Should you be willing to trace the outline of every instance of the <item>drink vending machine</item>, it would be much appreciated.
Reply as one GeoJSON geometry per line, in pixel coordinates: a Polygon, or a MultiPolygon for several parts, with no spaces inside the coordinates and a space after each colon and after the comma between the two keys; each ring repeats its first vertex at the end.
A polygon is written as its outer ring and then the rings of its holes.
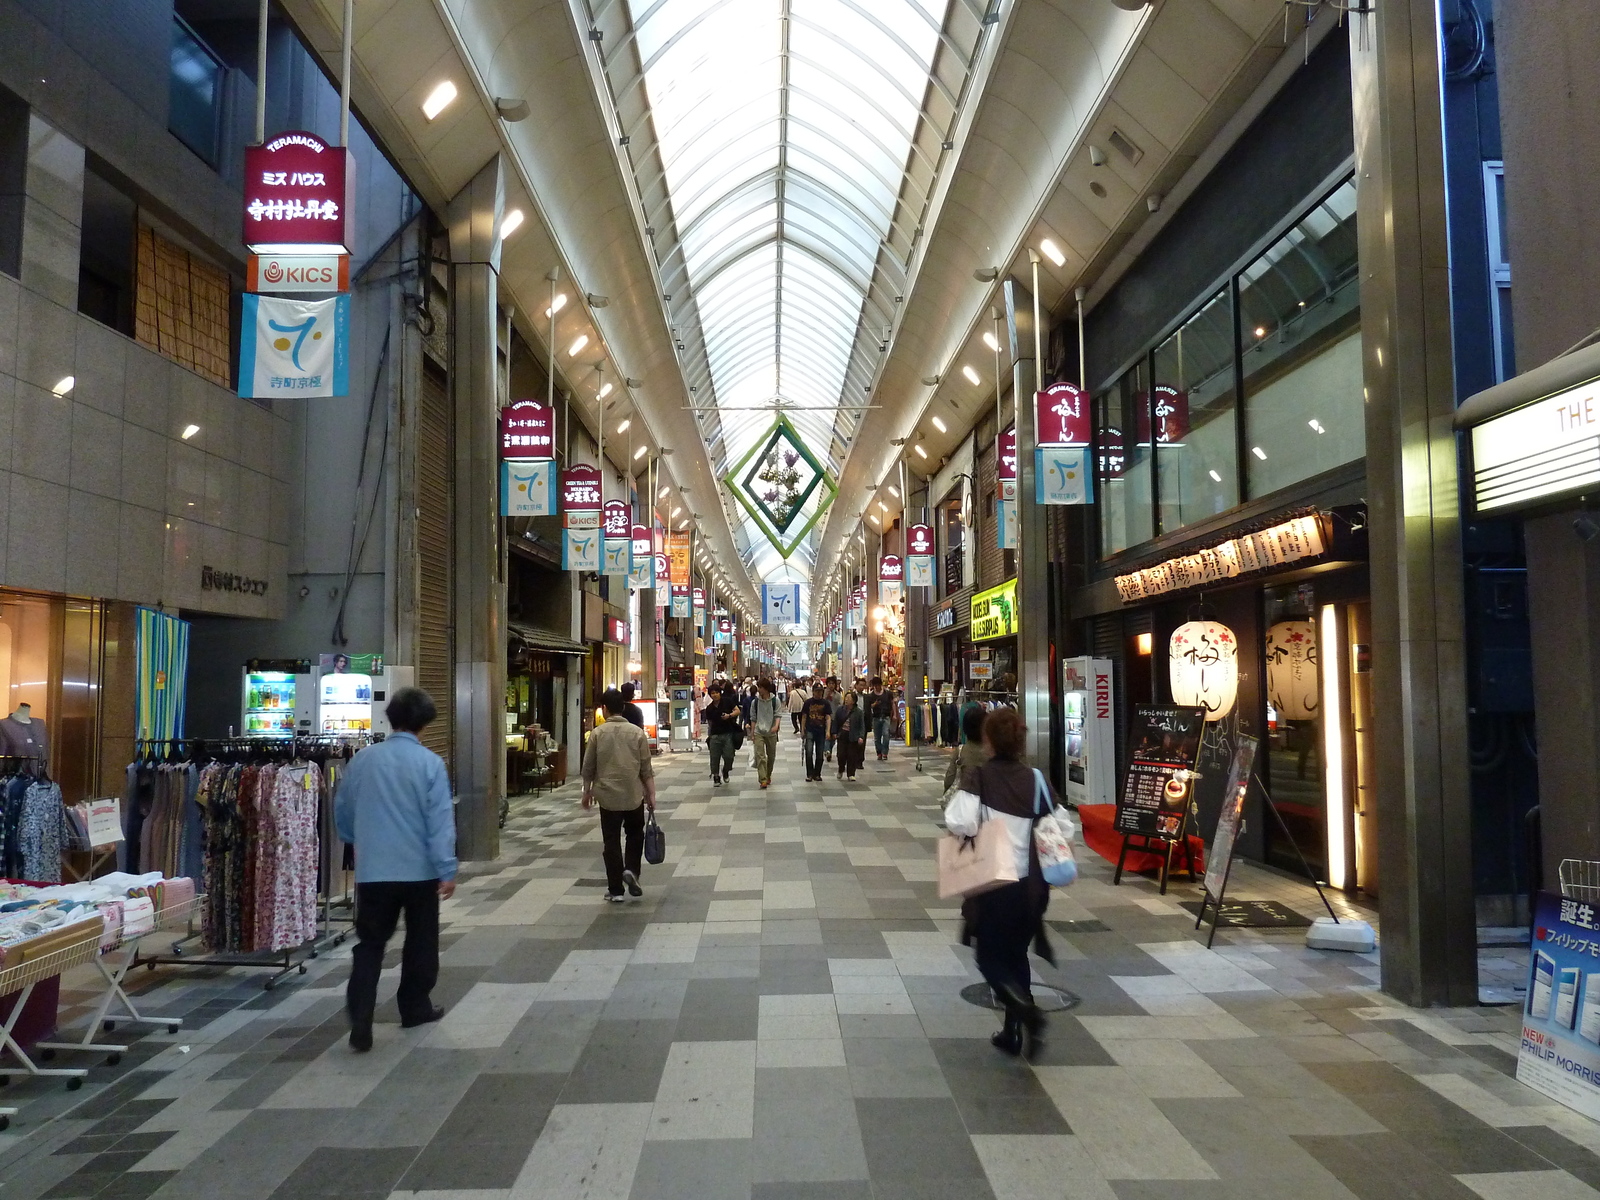
{"type": "Polygon", "coordinates": [[[692,747],[694,732],[694,717],[692,700],[693,672],[688,668],[675,667],[669,669],[670,736],[674,749],[692,747]]]}
{"type": "Polygon", "coordinates": [[[245,664],[243,674],[241,732],[243,736],[253,738],[285,738],[314,732],[317,701],[315,685],[316,673],[310,661],[302,659],[252,659],[245,664]]]}
{"type": "Polygon", "coordinates": [[[1067,777],[1065,783],[1065,799],[1074,806],[1114,804],[1116,796],[1116,763],[1114,687],[1111,660],[1102,658],[1076,657],[1062,660],[1062,688],[1065,724],[1067,777]]]}

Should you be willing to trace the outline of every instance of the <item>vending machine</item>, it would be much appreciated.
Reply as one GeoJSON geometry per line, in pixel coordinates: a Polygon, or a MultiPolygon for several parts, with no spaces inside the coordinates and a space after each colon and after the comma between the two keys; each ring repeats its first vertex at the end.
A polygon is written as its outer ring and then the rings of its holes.
{"type": "Polygon", "coordinates": [[[255,660],[246,662],[243,673],[241,733],[247,738],[283,738],[314,731],[316,714],[315,671],[308,660],[255,660]]]}
{"type": "Polygon", "coordinates": [[[1112,667],[1109,659],[1076,657],[1062,660],[1062,688],[1065,725],[1067,775],[1065,783],[1065,798],[1073,806],[1115,804],[1116,790],[1115,706],[1112,667]]]}
{"type": "Polygon", "coordinates": [[[674,667],[669,669],[670,735],[674,750],[691,748],[694,738],[694,713],[692,699],[692,682],[694,675],[689,668],[674,667]]]}
{"type": "Polygon", "coordinates": [[[355,738],[372,733],[373,677],[365,673],[321,671],[318,683],[318,712],[316,729],[321,735],[355,738]]]}

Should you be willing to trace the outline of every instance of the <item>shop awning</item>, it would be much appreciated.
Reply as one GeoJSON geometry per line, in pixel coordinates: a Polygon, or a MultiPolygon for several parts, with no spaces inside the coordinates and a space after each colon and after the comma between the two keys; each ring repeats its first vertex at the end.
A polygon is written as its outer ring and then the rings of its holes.
{"type": "Polygon", "coordinates": [[[520,642],[529,649],[554,653],[581,655],[587,655],[590,649],[586,644],[562,637],[553,633],[513,622],[508,622],[507,626],[510,637],[520,642]]]}

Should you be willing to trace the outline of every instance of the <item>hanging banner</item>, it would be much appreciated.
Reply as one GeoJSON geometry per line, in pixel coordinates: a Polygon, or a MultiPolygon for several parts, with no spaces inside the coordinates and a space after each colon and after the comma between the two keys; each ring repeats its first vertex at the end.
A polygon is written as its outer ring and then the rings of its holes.
{"type": "Polygon", "coordinates": [[[238,393],[242,398],[317,397],[344,397],[349,390],[349,327],[350,299],[348,295],[313,301],[245,294],[241,298],[241,338],[238,393]]]}
{"type": "Polygon", "coordinates": [[[905,583],[910,587],[934,587],[934,538],[932,526],[924,524],[908,526],[906,533],[905,583]]]}
{"type": "Polygon", "coordinates": [[[1009,427],[1000,434],[998,441],[997,477],[999,493],[1002,498],[1015,499],[1015,482],[1017,478],[1016,436],[1015,427],[1009,427]]]}
{"type": "MultiPolygon", "coordinates": [[[[998,547],[1003,550],[1014,550],[1018,548],[1019,535],[1018,531],[1019,523],[1016,499],[997,499],[996,504],[996,531],[998,547]]],[[[1014,480],[1011,486],[1015,488],[1014,480]]]]}
{"type": "Polygon", "coordinates": [[[632,565],[630,575],[630,586],[637,589],[655,589],[655,556],[653,552],[653,542],[650,529],[643,524],[634,524],[631,531],[632,547],[632,565]]]}
{"type": "Polygon", "coordinates": [[[880,558],[878,577],[880,583],[888,582],[903,583],[904,575],[904,564],[899,555],[887,554],[880,558]]]}
{"type": "Polygon", "coordinates": [[[672,583],[689,585],[691,570],[691,534],[687,531],[666,533],[666,551],[669,561],[669,578],[672,583]]]}
{"type": "Polygon", "coordinates": [[[520,400],[501,408],[499,426],[501,459],[545,460],[554,458],[554,418],[553,409],[534,400],[520,400]]]}
{"type": "Polygon", "coordinates": [[[533,517],[553,515],[556,511],[555,463],[551,460],[519,462],[501,460],[501,516],[506,517],[533,517]]]}
{"type": "Polygon", "coordinates": [[[705,593],[703,588],[693,586],[692,590],[693,612],[693,620],[697,629],[703,630],[705,625],[705,593]]]}
{"type": "Polygon", "coordinates": [[[561,474],[561,503],[563,522],[563,570],[599,572],[602,564],[601,493],[601,477],[598,468],[585,464],[576,464],[561,474]]]}
{"type": "Polygon", "coordinates": [[[904,597],[904,584],[895,582],[880,582],[879,593],[881,603],[887,606],[894,606],[900,604],[904,597]]]}
{"type": "Polygon", "coordinates": [[[669,608],[671,593],[669,569],[667,555],[663,552],[657,552],[652,555],[654,567],[654,577],[653,584],[656,608],[669,608]]]}
{"type": "Polygon", "coordinates": [[[800,608],[800,584],[762,584],[763,610],[763,625],[789,625],[798,623],[800,608]]]}
{"type": "Polygon", "coordinates": [[[1091,412],[1088,394],[1076,385],[1061,381],[1035,394],[1038,446],[1088,446],[1091,440],[1091,412]]]}
{"type": "Polygon", "coordinates": [[[691,615],[691,593],[688,584],[670,584],[670,594],[671,606],[670,617],[678,619],[689,619],[691,615]]]}
{"type": "Polygon", "coordinates": [[[856,586],[852,591],[850,602],[850,624],[852,629],[856,631],[863,631],[865,627],[865,615],[866,587],[864,583],[856,586]]]}
{"type": "Polygon", "coordinates": [[[602,511],[603,555],[602,574],[616,576],[630,576],[632,564],[632,535],[633,525],[631,507],[625,500],[611,500],[604,503],[602,511]]]}
{"type": "Polygon", "coordinates": [[[245,147],[243,243],[255,254],[294,253],[350,254],[348,223],[354,205],[355,169],[347,148],[331,146],[315,135],[301,130],[282,133],[261,145],[245,147]]]}
{"type": "Polygon", "coordinates": [[[731,644],[733,639],[733,626],[731,618],[725,617],[716,618],[716,626],[714,638],[716,644],[731,644]]]}
{"type": "Polygon", "coordinates": [[[1088,447],[1040,446],[1036,451],[1036,503],[1043,505],[1088,505],[1094,501],[1090,468],[1090,452],[1088,447]]]}

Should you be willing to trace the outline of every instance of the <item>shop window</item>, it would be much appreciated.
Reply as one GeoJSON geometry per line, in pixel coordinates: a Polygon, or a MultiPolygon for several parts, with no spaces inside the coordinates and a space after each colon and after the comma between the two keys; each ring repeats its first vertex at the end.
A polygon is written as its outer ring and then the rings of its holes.
{"type": "Polygon", "coordinates": [[[100,670],[103,657],[102,609],[98,603],[0,592],[0,717],[8,716],[27,703],[30,719],[43,727],[50,771],[70,804],[96,793],[100,699],[100,670]]]}
{"type": "Polygon", "coordinates": [[[1320,879],[1325,877],[1326,808],[1321,698],[1318,607],[1311,583],[1264,589],[1267,725],[1264,772],[1273,804],[1294,842],[1285,841],[1276,822],[1267,821],[1267,861],[1288,871],[1302,873],[1296,846],[1320,879]]]}
{"type": "Polygon", "coordinates": [[[1150,437],[1147,363],[1140,362],[1097,401],[1097,474],[1102,551],[1108,555],[1150,539],[1154,534],[1152,504],[1152,459],[1150,437]],[[1139,415],[1142,408],[1146,419],[1141,423],[1139,415]]]}
{"type": "Polygon", "coordinates": [[[84,180],[78,300],[78,311],[128,336],[134,335],[134,279],[136,248],[137,208],[135,202],[99,170],[92,159],[86,166],[84,180]]]}
{"type": "Polygon", "coordinates": [[[0,270],[14,277],[20,277],[25,186],[28,144],[29,112],[27,105],[19,96],[0,86],[0,270]]]}
{"type": "Polygon", "coordinates": [[[1238,484],[1235,371],[1235,331],[1230,290],[1221,291],[1154,350],[1152,412],[1137,411],[1141,443],[1147,428],[1154,424],[1161,531],[1168,531],[1227,510],[1239,502],[1238,484]]]}
{"type": "Polygon", "coordinates": [[[231,288],[227,274],[146,226],[139,227],[137,239],[135,306],[135,335],[138,341],[223,387],[230,386],[230,312],[231,288]]]}
{"type": "Polygon", "coordinates": [[[1250,496],[1261,496],[1364,455],[1364,416],[1354,180],[1349,180],[1329,195],[1238,277],[1244,387],[1247,489],[1250,496]]]}
{"type": "Polygon", "coordinates": [[[175,14],[170,52],[169,101],[169,130],[211,167],[217,166],[221,124],[221,116],[227,67],[183,19],[175,14]]]}

